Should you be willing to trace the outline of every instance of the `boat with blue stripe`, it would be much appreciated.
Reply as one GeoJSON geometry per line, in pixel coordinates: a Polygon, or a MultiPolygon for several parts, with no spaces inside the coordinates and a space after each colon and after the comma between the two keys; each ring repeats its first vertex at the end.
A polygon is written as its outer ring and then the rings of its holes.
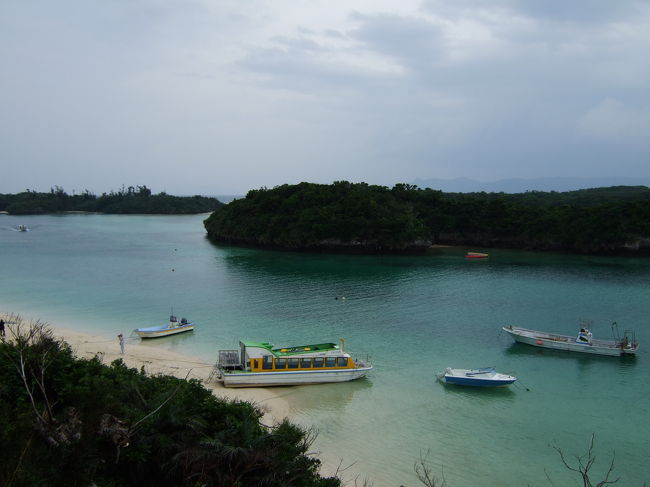
{"type": "Polygon", "coordinates": [[[509,385],[517,381],[516,377],[509,375],[496,372],[495,367],[484,367],[486,368],[464,369],[460,369],[446,368],[445,371],[437,375],[440,380],[447,384],[452,384],[464,386],[481,387],[500,387],[509,385]]]}
{"type": "Polygon", "coordinates": [[[225,387],[256,387],[300,385],[351,381],[365,376],[373,367],[368,363],[353,359],[344,349],[344,340],[341,338],[341,346],[334,343],[327,343],[275,348],[271,343],[263,342],[239,341],[240,350],[219,350],[219,357],[215,370],[217,379],[221,381],[225,387]]]}
{"type": "Polygon", "coordinates": [[[171,314],[169,324],[135,329],[134,332],[141,338],[157,338],[185,332],[194,330],[194,324],[190,322],[185,318],[181,318],[179,322],[176,316],[172,315],[171,314]]]}

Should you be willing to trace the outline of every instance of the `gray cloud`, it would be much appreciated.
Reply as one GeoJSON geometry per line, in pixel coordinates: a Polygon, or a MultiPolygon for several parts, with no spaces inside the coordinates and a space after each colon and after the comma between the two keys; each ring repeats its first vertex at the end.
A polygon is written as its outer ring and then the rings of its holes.
{"type": "Polygon", "coordinates": [[[45,2],[9,0],[0,5],[0,80],[0,140],[2,164],[13,169],[0,182],[0,193],[54,186],[102,191],[128,184],[146,184],[154,189],[177,193],[241,193],[251,188],[304,180],[323,182],[345,179],[384,184],[437,177],[485,179],[566,176],[649,176],[647,134],[650,129],[650,95],[646,80],[650,77],[650,7],[638,1],[541,2],[518,0],[445,2],[436,0],[390,9],[359,3],[313,2],[308,10],[292,2],[152,2],[45,2]]]}

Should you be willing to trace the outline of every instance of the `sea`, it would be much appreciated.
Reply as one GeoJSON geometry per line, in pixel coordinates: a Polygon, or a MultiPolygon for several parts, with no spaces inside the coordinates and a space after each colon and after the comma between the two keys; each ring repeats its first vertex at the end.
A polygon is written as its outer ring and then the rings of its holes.
{"type": "Polygon", "coordinates": [[[350,485],[419,486],[423,469],[448,487],[508,486],[583,486],[580,476],[567,468],[587,464],[590,445],[595,459],[589,473],[594,484],[603,479],[613,461],[610,481],[620,477],[619,486],[640,486],[650,482],[650,259],[572,255],[496,249],[442,247],[425,256],[371,256],[284,252],[216,245],[208,241],[202,221],[209,215],[167,216],[68,214],[29,216],[0,215],[0,312],[20,313],[24,317],[114,338],[119,331],[129,336],[134,328],[166,323],[170,312],[195,322],[195,332],[142,343],[187,354],[211,364],[219,349],[237,348],[240,339],[267,341],[281,347],[345,339],[345,350],[375,366],[366,378],[347,383],[275,389],[291,403],[292,420],[316,434],[310,452],[322,459],[327,472],[335,472],[350,485]],[[582,321],[591,322],[595,338],[611,338],[615,321],[620,332],[633,330],[641,346],[636,357],[604,357],[540,349],[516,343],[500,329],[510,325],[574,335],[582,321]],[[444,385],[435,376],[447,367],[471,368],[490,366],[519,378],[511,387],[485,390],[444,385]],[[490,252],[488,260],[464,259],[466,250],[490,252]],[[27,225],[29,232],[17,232],[18,224],[27,225]]]}

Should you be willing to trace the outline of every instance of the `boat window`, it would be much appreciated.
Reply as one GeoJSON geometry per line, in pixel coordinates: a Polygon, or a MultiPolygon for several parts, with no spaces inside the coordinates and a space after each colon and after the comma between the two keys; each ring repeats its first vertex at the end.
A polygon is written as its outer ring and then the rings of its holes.
{"type": "Polygon", "coordinates": [[[348,363],[348,358],[346,357],[341,357],[337,358],[337,366],[342,367],[347,367],[348,363]]]}
{"type": "Polygon", "coordinates": [[[285,369],[287,365],[287,359],[281,358],[283,359],[275,359],[275,368],[278,369],[285,369]]]}
{"type": "Polygon", "coordinates": [[[262,369],[267,370],[271,370],[272,368],[272,356],[264,356],[263,359],[262,369]]]}
{"type": "Polygon", "coordinates": [[[288,361],[288,368],[292,369],[293,368],[298,368],[299,364],[299,359],[297,358],[289,358],[288,361]]]}
{"type": "Polygon", "coordinates": [[[301,358],[300,361],[300,367],[303,368],[311,368],[311,359],[309,358],[301,358]]]}
{"type": "Polygon", "coordinates": [[[326,367],[335,367],[336,365],[336,358],[334,357],[327,357],[326,360],[326,367]]]}
{"type": "Polygon", "coordinates": [[[324,358],[320,357],[313,359],[313,367],[316,368],[323,367],[324,362],[324,358]]]}

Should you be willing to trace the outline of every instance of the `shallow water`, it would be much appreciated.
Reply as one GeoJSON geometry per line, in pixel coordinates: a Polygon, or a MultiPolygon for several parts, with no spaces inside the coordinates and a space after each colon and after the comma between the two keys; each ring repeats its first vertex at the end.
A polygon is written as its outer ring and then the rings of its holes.
{"type": "Polygon", "coordinates": [[[17,217],[0,214],[0,311],[16,311],[57,324],[109,335],[166,322],[170,310],[197,323],[195,332],[145,343],[149,346],[170,349],[214,360],[216,349],[235,347],[240,338],[290,345],[346,339],[346,348],[364,360],[368,356],[376,367],[368,378],[350,383],[278,389],[292,401],[296,421],[319,431],[314,447],[330,465],[350,466],[342,476],[370,480],[376,485],[419,485],[412,468],[423,455],[438,478],[444,476],[450,487],[552,485],[579,485],[579,479],[562,467],[555,445],[571,456],[584,453],[592,433],[596,433],[594,477],[606,470],[613,451],[620,485],[641,485],[650,480],[648,427],[650,324],[650,261],[492,250],[488,260],[465,261],[462,249],[445,249],[426,257],[382,257],[287,253],[215,246],[208,242],[201,222],[206,216],[138,216],[82,215],[17,217]],[[579,319],[593,319],[596,338],[611,338],[611,321],[634,330],[642,345],[637,358],[612,358],[548,351],[516,344],[499,329],[509,324],[569,334],[575,334],[579,319]],[[436,383],[434,374],[448,366],[466,368],[492,365],[519,378],[515,387],[492,390],[465,389],[436,383]],[[30,228],[29,232],[14,231],[21,222],[30,228]]]}

